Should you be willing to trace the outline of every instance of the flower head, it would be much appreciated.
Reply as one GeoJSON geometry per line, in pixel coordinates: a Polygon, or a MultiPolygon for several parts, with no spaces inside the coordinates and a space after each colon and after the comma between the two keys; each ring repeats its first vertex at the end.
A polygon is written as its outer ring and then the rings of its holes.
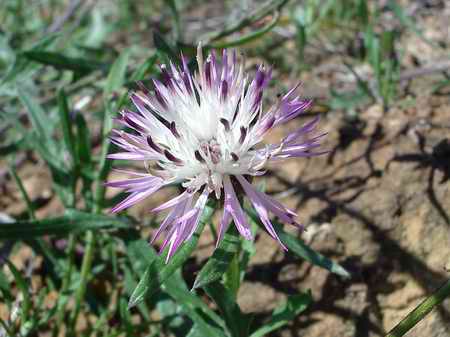
{"type": "Polygon", "coordinates": [[[295,213],[268,195],[256,189],[249,183],[248,178],[264,174],[264,168],[268,162],[281,161],[293,157],[307,157],[317,155],[324,152],[314,152],[324,134],[310,136],[319,119],[314,119],[283,138],[278,144],[262,145],[263,138],[268,131],[296,117],[311,105],[311,101],[295,96],[296,87],[283,96],[268,110],[264,112],[262,101],[263,93],[271,78],[271,70],[260,66],[252,80],[245,74],[243,64],[238,62],[235,51],[231,55],[224,49],[220,62],[213,51],[205,60],[200,45],[197,53],[198,73],[191,74],[184,57],[180,68],[171,63],[169,67],[161,65],[162,82],[153,79],[154,88],[152,92],[141,84],[140,90],[130,95],[136,111],[124,110],[117,121],[135,132],[113,130],[112,142],[125,151],[109,155],[109,158],[142,161],[146,169],[146,173],[128,172],[134,178],[106,183],[110,186],[125,189],[129,196],[113,208],[112,212],[118,212],[135,204],[169,184],[180,183],[185,190],[181,194],[157,207],[153,211],[169,210],[168,214],[153,237],[152,242],[158,238],[162,232],[166,233],[161,251],[169,246],[168,259],[172,256],[178,247],[193,235],[208,198],[224,199],[223,215],[219,225],[218,243],[228,228],[232,220],[241,235],[250,240],[252,236],[249,225],[236,192],[236,188],[243,192],[250,201],[270,235],[279,241],[269,217],[270,212],[283,222],[297,225],[295,213]]]}

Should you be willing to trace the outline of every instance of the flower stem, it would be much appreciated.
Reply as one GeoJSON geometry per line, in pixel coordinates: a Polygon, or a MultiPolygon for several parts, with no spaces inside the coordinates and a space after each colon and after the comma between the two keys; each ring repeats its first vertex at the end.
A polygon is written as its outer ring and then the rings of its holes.
{"type": "Polygon", "coordinates": [[[384,337],[400,337],[407,333],[411,329],[438,305],[446,299],[450,294],[450,280],[449,280],[430,296],[427,298],[412,311],[397,325],[384,337]]]}
{"type": "Polygon", "coordinates": [[[86,234],[86,248],[83,259],[82,263],[81,272],[81,278],[79,287],[76,293],[75,302],[75,307],[71,318],[70,325],[70,329],[73,331],[75,327],[80,310],[84,297],[86,290],[88,278],[90,273],[94,254],[95,241],[95,237],[93,231],[88,231],[86,234]]]}

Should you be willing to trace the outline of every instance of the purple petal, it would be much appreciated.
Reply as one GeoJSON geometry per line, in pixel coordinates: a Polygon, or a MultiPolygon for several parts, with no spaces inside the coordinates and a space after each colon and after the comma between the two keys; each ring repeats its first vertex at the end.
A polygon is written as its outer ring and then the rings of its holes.
{"type": "Polygon", "coordinates": [[[174,206],[192,196],[193,193],[190,193],[186,190],[181,194],[170,200],[151,210],[151,212],[158,212],[165,209],[170,208],[174,206]]]}
{"type": "Polygon", "coordinates": [[[121,153],[116,153],[107,155],[108,160],[109,159],[128,160],[154,160],[160,158],[158,157],[153,156],[155,155],[141,153],[133,152],[119,152],[121,153]]]}
{"type": "Polygon", "coordinates": [[[247,180],[242,176],[236,176],[248,197],[258,214],[266,229],[272,237],[276,239],[285,250],[288,250],[281,241],[278,236],[269,218],[267,210],[264,206],[264,202],[259,198],[255,190],[247,180]]]}
{"type": "Polygon", "coordinates": [[[282,140],[282,143],[290,143],[294,141],[300,137],[300,136],[308,133],[312,131],[316,126],[320,119],[319,115],[312,120],[290,134],[282,140]]]}
{"type": "Polygon", "coordinates": [[[216,248],[217,248],[219,244],[228,228],[231,222],[232,217],[230,212],[228,212],[225,208],[223,214],[223,215],[220,223],[218,236],[217,239],[216,244],[216,248]]]}
{"type": "Polygon", "coordinates": [[[155,233],[154,233],[150,242],[153,243],[166,228],[174,223],[175,219],[180,217],[181,216],[188,201],[188,199],[186,199],[175,206],[169,213],[155,233]]]}
{"type": "Polygon", "coordinates": [[[159,183],[161,179],[161,178],[153,176],[146,176],[148,177],[127,179],[123,180],[106,182],[105,186],[116,188],[126,188],[139,186],[146,185],[152,185],[155,183],[159,183]]]}
{"type": "Polygon", "coordinates": [[[239,232],[244,238],[248,240],[252,240],[252,236],[247,218],[242,209],[237,198],[234,190],[231,183],[230,176],[226,175],[224,178],[224,184],[225,198],[224,207],[231,215],[239,232]]]}
{"type": "Polygon", "coordinates": [[[118,212],[131,206],[135,204],[154,193],[158,190],[164,185],[162,178],[159,183],[156,183],[152,186],[145,190],[140,192],[136,192],[132,193],[125,199],[113,208],[112,208],[111,212],[114,213],[118,212]]]}

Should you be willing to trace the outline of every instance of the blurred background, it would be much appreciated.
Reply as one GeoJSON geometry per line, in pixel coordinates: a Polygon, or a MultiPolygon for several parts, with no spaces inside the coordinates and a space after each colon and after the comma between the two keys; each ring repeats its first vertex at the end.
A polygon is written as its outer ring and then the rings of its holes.
{"type": "MultiPolygon", "coordinates": [[[[314,99],[314,106],[300,118],[269,135],[267,142],[279,140],[283,134],[317,115],[321,116],[320,129],[329,133],[324,146],[331,151],[327,156],[290,161],[269,171],[265,184],[268,192],[297,211],[308,229],[301,237],[311,247],[344,266],[353,276],[346,280],[284,252],[265,232],[257,236],[255,250],[237,298],[243,312],[254,312],[254,326],[264,323],[278,304],[296,292],[310,289],[314,300],[306,312],[269,336],[304,337],[345,336],[383,336],[431,291],[443,283],[449,274],[450,238],[450,2],[442,0],[289,0],[258,1],[118,0],[0,0],[0,223],[23,222],[24,227],[0,242],[0,319],[9,326],[0,326],[0,335],[65,336],[69,329],[78,336],[186,336],[192,320],[181,313],[172,297],[160,291],[149,303],[127,311],[126,306],[132,288],[139,279],[130,266],[139,258],[131,239],[148,238],[156,221],[147,211],[170,194],[170,190],[132,208],[127,214],[142,227],[131,234],[116,228],[98,233],[85,292],[85,302],[76,300],[85,252],[90,241],[81,224],[76,234],[67,235],[75,222],[53,231],[54,236],[32,237],[26,221],[55,218],[74,206],[94,212],[106,210],[124,195],[100,188],[101,201],[91,187],[110,174],[103,158],[110,120],[127,100],[127,92],[136,88],[135,82],[160,74],[157,65],[179,57],[180,52],[192,59],[199,41],[207,48],[235,48],[245,56],[247,70],[252,73],[261,62],[274,68],[273,79],[264,98],[266,107],[300,80],[300,95],[314,99]],[[66,141],[65,125],[76,129],[77,149],[82,164],[70,171],[70,149],[58,146],[66,141]],[[16,316],[17,308],[27,304],[28,320],[16,316]],[[69,327],[72,308],[78,311],[73,328],[69,327]],[[6,259],[14,265],[7,268],[6,259]]],[[[450,336],[450,309],[448,300],[408,336],[450,336]]],[[[191,286],[195,274],[213,252],[213,236],[207,228],[198,247],[180,272],[191,286]]]]}

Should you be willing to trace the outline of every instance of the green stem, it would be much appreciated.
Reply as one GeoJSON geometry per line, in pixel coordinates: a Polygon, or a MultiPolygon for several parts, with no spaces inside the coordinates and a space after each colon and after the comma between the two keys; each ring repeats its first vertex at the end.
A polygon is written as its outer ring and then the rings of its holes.
{"type": "Polygon", "coordinates": [[[427,298],[418,306],[411,312],[397,325],[384,337],[400,337],[404,335],[411,329],[438,305],[450,296],[450,279],[444,285],[440,287],[437,291],[427,298]]]}
{"type": "MultiPolygon", "coordinates": [[[[68,291],[71,279],[74,262],[75,245],[76,243],[75,235],[71,234],[69,237],[68,247],[67,248],[67,252],[69,260],[68,262],[68,266],[64,275],[60,292],[63,296],[68,291]]],[[[66,306],[66,301],[62,300],[64,301],[58,303],[59,309],[58,307],[57,322],[54,327],[53,334],[54,337],[58,336],[59,332],[58,328],[62,325],[64,319],[66,306]]],[[[60,297],[64,299],[64,296],[60,297]]]]}
{"type": "MultiPolygon", "coordinates": [[[[70,335],[74,335],[74,331],[77,320],[86,291],[88,279],[90,274],[94,255],[95,245],[95,236],[92,230],[86,233],[86,246],[81,268],[80,284],[75,297],[75,307],[70,322],[69,329],[70,335]]],[[[108,112],[109,108],[106,108],[103,118],[103,132],[104,140],[102,145],[101,158],[99,165],[99,172],[96,178],[95,185],[95,201],[93,213],[97,214],[101,213],[105,191],[104,181],[108,173],[111,166],[111,161],[106,161],[106,156],[109,151],[111,144],[106,136],[111,131],[112,120],[108,112]]]]}
{"type": "Polygon", "coordinates": [[[73,329],[74,330],[81,307],[82,302],[83,302],[87,286],[88,279],[90,274],[92,263],[94,255],[95,239],[94,233],[91,231],[86,232],[86,246],[81,269],[80,284],[75,296],[75,307],[71,319],[70,324],[70,328],[73,333],[73,329]]]}

